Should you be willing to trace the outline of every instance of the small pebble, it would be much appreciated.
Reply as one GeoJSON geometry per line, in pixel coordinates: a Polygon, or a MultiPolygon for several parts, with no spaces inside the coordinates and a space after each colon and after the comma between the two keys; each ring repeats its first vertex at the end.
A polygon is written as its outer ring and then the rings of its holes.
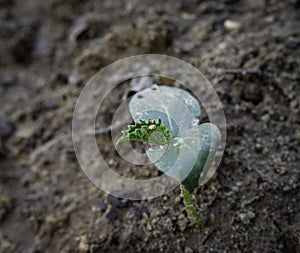
{"type": "Polygon", "coordinates": [[[186,247],[184,250],[184,253],[193,253],[194,252],[190,247],[186,247]]]}
{"type": "Polygon", "coordinates": [[[250,220],[254,219],[256,217],[255,213],[251,211],[246,211],[248,212],[239,214],[239,217],[241,221],[247,224],[251,221],[250,220]]]}
{"type": "Polygon", "coordinates": [[[193,13],[188,13],[185,12],[181,13],[181,18],[184,20],[194,20],[198,17],[193,13]]]}
{"type": "Polygon", "coordinates": [[[259,153],[263,150],[263,146],[259,143],[256,143],[255,147],[255,151],[258,153],[259,153]]]}
{"type": "Polygon", "coordinates": [[[276,168],[275,171],[277,173],[282,176],[283,175],[287,173],[287,171],[285,167],[278,167],[280,168],[276,168]]]}
{"type": "Polygon", "coordinates": [[[49,225],[50,229],[51,230],[53,231],[64,226],[67,221],[67,218],[69,218],[65,215],[60,215],[48,214],[45,218],[45,222],[49,225]]]}
{"type": "Polygon", "coordinates": [[[180,196],[177,196],[174,201],[176,204],[180,203],[182,199],[180,196]]]}
{"type": "Polygon", "coordinates": [[[153,230],[152,226],[148,223],[146,227],[148,231],[152,231],[153,230]]]}
{"type": "Polygon", "coordinates": [[[263,122],[268,123],[270,120],[270,115],[268,114],[266,114],[262,116],[261,119],[263,122]]]}
{"type": "Polygon", "coordinates": [[[292,100],[290,103],[290,108],[293,109],[297,108],[298,104],[298,101],[295,99],[296,100],[292,100]]]}
{"type": "Polygon", "coordinates": [[[243,182],[241,181],[237,181],[236,183],[236,187],[237,186],[239,187],[243,185],[243,182]]]}
{"type": "Polygon", "coordinates": [[[114,160],[113,159],[109,159],[108,164],[108,165],[112,166],[114,164],[114,160]]]}
{"type": "Polygon", "coordinates": [[[38,122],[27,122],[21,125],[20,125],[16,133],[17,137],[26,139],[30,139],[31,138],[39,132],[42,128],[42,124],[38,122]]]}
{"type": "Polygon", "coordinates": [[[213,213],[212,212],[209,216],[209,224],[212,225],[215,223],[215,214],[213,213]]]}
{"type": "Polygon", "coordinates": [[[68,83],[75,86],[79,86],[82,82],[83,77],[81,75],[77,74],[70,74],[72,75],[68,76],[68,83]]]}
{"type": "Polygon", "coordinates": [[[270,16],[266,17],[264,21],[265,21],[266,24],[273,24],[275,20],[274,16],[270,16]]]}
{"type": "Polygon", "coordinates": [[[229,20],[225,20],[224,25],[225,29],[229,31],[239,31],[241,28],[241,23],[237,21],[231,20],[227,19],[229,20]]]}
{"type": "Polygon", "coordinates": [[[100,210],[100,208],[95,206],[92,206],[91,209],[93,213],[98,213],[100,210]]]}
{"type": "Polygon", "coordinates": [[[238,192],[239,190],[240,189],[236,186],[233,186],[232,189],[233,192],[238,192]]]}
{"type": "Polygon", "coordinates": [[[99,189],[95,186],[92,186],[89,190],[90,195],[91,194],[94,194],[98,192],[99,189]]]}
{"type": "Polygon", "coordinates": [[[87,235],[83,235],[82,237],[81,235],[80,242],[78,248],[79,252],[83,253],[87,253],[88,252],[90,247],[89,246],[89,242],[88,237],[87,235]]]}
{"type": "Polygon", "coordinates": [[[107,240],[108,236],[108,234],[106,233],[104,233],[100,235],[99,238],[101,242],[103,242],[107,240]]]}

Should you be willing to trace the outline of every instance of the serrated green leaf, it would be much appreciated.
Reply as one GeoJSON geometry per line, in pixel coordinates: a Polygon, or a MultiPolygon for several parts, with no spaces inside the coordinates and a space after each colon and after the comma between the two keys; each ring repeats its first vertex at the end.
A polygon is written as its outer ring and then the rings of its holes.
{"type": "Polygon", "coordinates": [[[148,119],[148,121],[142,120],[135,122],[135,125],[129,125],[127,130],[122,132],[123,133],[121,137],[117,140],[116,145],[117,145],[123,142],[130,141],[140,141],[147,142],[153,145],[164,145],[170,141],[170,131],[164,126],[163,125],[161,120],[160,118],[156,121],[157,120],[148,119]]]}

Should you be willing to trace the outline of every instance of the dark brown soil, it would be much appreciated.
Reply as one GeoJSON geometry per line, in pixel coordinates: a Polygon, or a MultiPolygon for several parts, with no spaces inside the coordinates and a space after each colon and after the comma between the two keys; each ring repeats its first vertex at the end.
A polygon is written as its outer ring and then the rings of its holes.
{"type": "MultiPolygon", "coordinates": [[[[298,0],[219,0],[215,1],[193,0],[161,1],[155,0],[105,1],[56,0],[42,1],[0,0],[0,243],[0,252],[196,252],[300,252],[300,144],[300,13],[298,0]],[[121,58],[142,53],[159,53],[174,56],[192,64],[201,70],[213,84],[223,104],[227,120],[227,145],[223,160],[215,176],[205,185],[195,192],[196,201],[201,208],[206,221],[205,229],[199,230],[189,223],[178,189],[158,198],[142,201],[122,201],[106,194],[92,185],[81,170],[73,150],[71,134],[71,123],[76,100],[86,82],[103,67],[121,58]]],[[[109,134],[104,134],[99,140],[117,169],[120,159],[110,147],[109,134]]],[[[156,170],[152,168],[149,172],[137,176],[145,177],[155,175],[156,170]]],[[[113,103],[119,97],[111,97],[113,103]]]]}

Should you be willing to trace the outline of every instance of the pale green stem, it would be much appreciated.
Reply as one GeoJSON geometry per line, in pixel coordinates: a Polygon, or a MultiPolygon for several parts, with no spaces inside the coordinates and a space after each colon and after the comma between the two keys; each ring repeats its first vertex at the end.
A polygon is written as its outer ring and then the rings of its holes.
{"type": "Polygon", "coordinates": [[[191,223],[196,225],[200,228],[203,227],[203,220],[199,211],[199,210],[194,202],[194,200],[192,194],[188,192],[184,186],[184,185],[181,184],[180,186],[181,190],[181,196],[183,199],[184,204],[189,218],[191,222],[191,223]]]}

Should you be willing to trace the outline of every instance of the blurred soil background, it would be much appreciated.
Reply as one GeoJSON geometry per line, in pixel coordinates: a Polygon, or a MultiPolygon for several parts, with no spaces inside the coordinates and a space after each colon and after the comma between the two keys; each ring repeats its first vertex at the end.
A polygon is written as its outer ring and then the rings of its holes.
{"type": "MultiPolygon", "coordinates": [[[[300,0],[280,0],[165,0],[126,1],[116,0],[91,1],[71,0],[0,0],[0,252],[6,253],[25,252],[79,252],[83,253],[94,252],[254,252],[293,253],[300,252],[300,144],[300,0]],[[100,191],[86,178],[78,163],[72,146],[71,123],[76,100],[87,81],[100,69],[120,58],[143,53],[156,53],[169,55],[185,60],[201,70],[211,81],[223,104],[227,120],[227,146],[223,160],[214,177],[205,185],[195,191],[196,200],[206,220],[205,229],[199,230],[189,224],[178,189],[152,200],[138,201],[121,200],[100,191]]],[[[111,146],[110,136],[107,132],[99,141],[109,158],[109,164],[117,169],[122,163],[111,146]]],[[[147,178],[149,172],[128,167],[130,171],[147,178]]],[[[121,90],[111,101],[119,102],[125,90],[121,90]]],[[[107,110],[108,119],[113,112],[113,107],[107,110]]]]}

